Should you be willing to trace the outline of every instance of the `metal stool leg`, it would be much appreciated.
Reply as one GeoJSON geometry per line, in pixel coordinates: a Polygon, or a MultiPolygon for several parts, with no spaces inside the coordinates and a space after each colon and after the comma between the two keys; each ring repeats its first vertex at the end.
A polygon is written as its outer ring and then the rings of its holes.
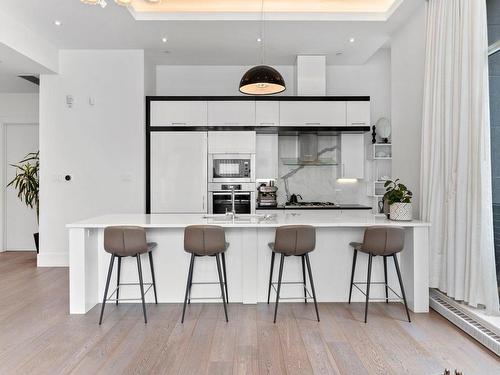
{"type": "MultiPolygon", "coordinates": [[[[193,260],[193,269],[191,271],[191,278],[189,282],[188,291],[188,295],[187,304],[190,304],[191,300],[192,281],[193,277],[192,276],[194,273],[194,267],[195,263],[193,260]]],[[[196,255],[193,256],[196,257],[196,255]]]]}
{"type": "Polygon", "coordinates": [[[307,299],[306,282],[305,263],[305,256],[303,255],[301,256],[302,268],[302,272],[304,288],[304,302],[307,303],[307,299]]]}
{"type": "Polygon", "coordinates": [[[121,263],[122,257],[118,256],[118,260],[117,275],[117,283],[116,300],[116,305],[118,305],[119,301],[119,289],[120,283],[121,267],[121,263]]]}
{"type": "Polygon", "coordinates": [[[112,273],[115,256],[116,255],[112,254],[109,266],[106,284],[104,294],[101,310],[100,318],[99,321],[99,325],[101,325],[104,311],[108,292],[111,277],[112,273]]]}
{"type": "Polygon", "coordinates": [[[274,250],[271,255],[271,259],[270,274],[268,290],[268,294],[267,303],[268,305],[270,301],[270,296],[272,284],[272,279],[274,266],[275,256],[274,250]]]}
{"type": "Polygon", "coordinates": [[[149,254],[149,261],[150,265],[151,273],[153,288],[155,299],[155,303],[158,304],[157,296],[156,285],[154,269],[153,258],[151,250],[148,254],[149,254]]]}
{"type": "Polygon", "coordinates": [[[219,254],[216,254],[216,260],[218,273],[219,277],[219,281],[223,303],[225,315],[226,322],[228,322],[228,318],[226,302],[224,288],[222,275],[221,271],[220,260],[219,254]]]}
{"type": "Polygon", "coordinates": [[[312,291],[315,308],[317,317],[317,320],[319,323],[320,319],[318,309],[317,300],[315,290],[312,273],[311,269],[310,262],[308,254],[305,254],[305,260],[306,260],[309,277],[311,289],[312,291]]]}
{"type": "Polygon", "coordinates": [[[225,253],[223,252],[221,253],[222,265],[223,275],[224,279],[225,293],[226,303],[229,303],[228,298],[227,278],[226,270],[225,253]]]}
{"type": "Polygon", "coordinates": [[[352,265],[351,279],[350,284],[350,289],[348,302],[350,305],[351,301],[352,291],[353,287],[355,271],[357,258],[357,252],[359,252],[355,249],[354,249],[352,265]]]}
{"type": "Polygon", "coordinates": [[[367,317],[369,300],[370,286],[371,278],[372,262],[372,258],[373,258],[372,254],[369,254],[368,266],[367,281],[366,297],[365,308],[365,317],[364,322],[367,323],[367,317]]]}
{"type": "Polygon", "coordinates": [[[182,316],[181,323],[185,322],[184,321],[186,306],[188,298],[188,295],[190,288],[192,280],[194,262],[195,258],[195,257],[194,253],[193,255],[192,253],[190,263],[187,280],[185,296],[182,316]]]}
{"type": "Polygon", "coordinates": [[[410,316],[407,304],[405,292],[401,275],[397,258],[396,254],[393,254],[393,257],[397,273],[401,290],[405,307],[407,316],[409,322],[411,322],[410,316]]]}
{"type": "Polygon", "coordinates": [[[385,256],[383,256],[384,271],[385,285],[386,303],[388,303],[388,285],[387,268],[387,257],[385,256]]]}
{"type": "Polygon", "coordinates": [[[145,324],[147,324],[147,319],[145,302],[144,289],[143,283],[142,270],[141,260],[140,253],[136,255],[137,262],[139,279],[139,283],[141,295],[143,311],[144,319],[145,324]]]}
{"type": "Polygon", "coordinates": [[[284,254],[281,254],[280,264],[279,271],[278,282],[278,286],[277,290],[275,308],[274,319],[274,323],[276,323],[276,319],[277,315],[279,300],[281,286],[283,269],[284,262],[284,258],[285,258],[284,254]]]}

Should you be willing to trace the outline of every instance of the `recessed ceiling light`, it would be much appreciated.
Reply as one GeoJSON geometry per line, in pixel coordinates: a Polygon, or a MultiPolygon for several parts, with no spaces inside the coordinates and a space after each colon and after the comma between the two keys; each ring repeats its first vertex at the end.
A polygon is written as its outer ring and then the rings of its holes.
{"type": "Polygon", "coordinates": [[[354,43],[355,42],[355,38],[351,37],[349,40],[350,43],[354,43]]]}
{"type": "Polygon", "coordinates": [[[257,42],[262,42],[262,38],[258,37],[260,38],[257,38],[257,42]]]}
{"type": "Polygon", "coordinates": [[[167,42],[167,38],[165,37],[163,37],[162,40],[163,43],[166,43],[167,42]]]}
{"type": "Polygon", "coordinates": [[[340,56],[344,53],[342,52],[338,51],[340,52],[336,52],[337,57],[338,56],[340,56]]]}
{"type": "Polygon", "coordinates": [[[58,20],[55,20],[54,23],[56,26],[61,26],[62,24],[62,22],[58,20]]]}

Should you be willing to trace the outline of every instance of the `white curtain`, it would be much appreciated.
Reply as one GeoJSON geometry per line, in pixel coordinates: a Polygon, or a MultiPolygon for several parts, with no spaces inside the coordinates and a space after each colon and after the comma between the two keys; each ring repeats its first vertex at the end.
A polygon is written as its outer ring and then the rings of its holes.
{"type": "Polygon", "coordinates": [[[495,266],[492,207],[488,71],[488,53],[486,7],[485,0],[430,0],[428,10],[422,142],[421,181],[421,208],[422,219],[432,222],[430,237],[431,245],[431,287],[436,287],[454,299],[466,302],[472,306],[484,305],[488,313],[499,315],[499,304],[495,266]]]}

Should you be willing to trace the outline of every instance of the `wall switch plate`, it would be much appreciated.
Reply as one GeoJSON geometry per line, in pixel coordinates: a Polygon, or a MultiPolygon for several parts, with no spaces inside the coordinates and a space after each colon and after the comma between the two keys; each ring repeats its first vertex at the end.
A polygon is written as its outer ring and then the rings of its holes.
{"type": "Polygon", "coordinates": [[[74,101],[74,99],[72,95],[67,95],[66,98],[66,103],[68,108],[72,108],[74,101]]]}
{"type": "Polygon", "coordinates": [[[96,105],[95,104],[95,98],[91,96],[90,96],[88,100],[89,101],[89,105],[92,106],[96,105]]]}

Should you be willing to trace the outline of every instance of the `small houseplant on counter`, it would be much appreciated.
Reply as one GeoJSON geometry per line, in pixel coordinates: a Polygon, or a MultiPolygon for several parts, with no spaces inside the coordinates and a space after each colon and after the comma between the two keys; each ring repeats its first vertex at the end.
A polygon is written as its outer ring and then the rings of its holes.
{"type": "MultiPolygon", "coordinates": [[[[20,200],[25,203],[27,207],[37,210],[36,211],[37,224],[39,221],[39,151],[35,153],[30,153],[22,160],[19,163],[10,165],[16,169],[16,175],[13,179],[6,187],[13,186],[17,191],[17,195],[20,200]]],[[[39,251],[39,233],[34,233],[34,238],[37,254],[39,251]]]]}
{"type": "Polygon", "coordinates": [[[405,185],[399,182],[399,178],[395,180],[389,180],[385,182],[386,193],[384,195],[384,212],[389,214],[389,219],[397,221],[408,221],[412,220],[412,206],[411,201],[413,194],[405,185]]]}

